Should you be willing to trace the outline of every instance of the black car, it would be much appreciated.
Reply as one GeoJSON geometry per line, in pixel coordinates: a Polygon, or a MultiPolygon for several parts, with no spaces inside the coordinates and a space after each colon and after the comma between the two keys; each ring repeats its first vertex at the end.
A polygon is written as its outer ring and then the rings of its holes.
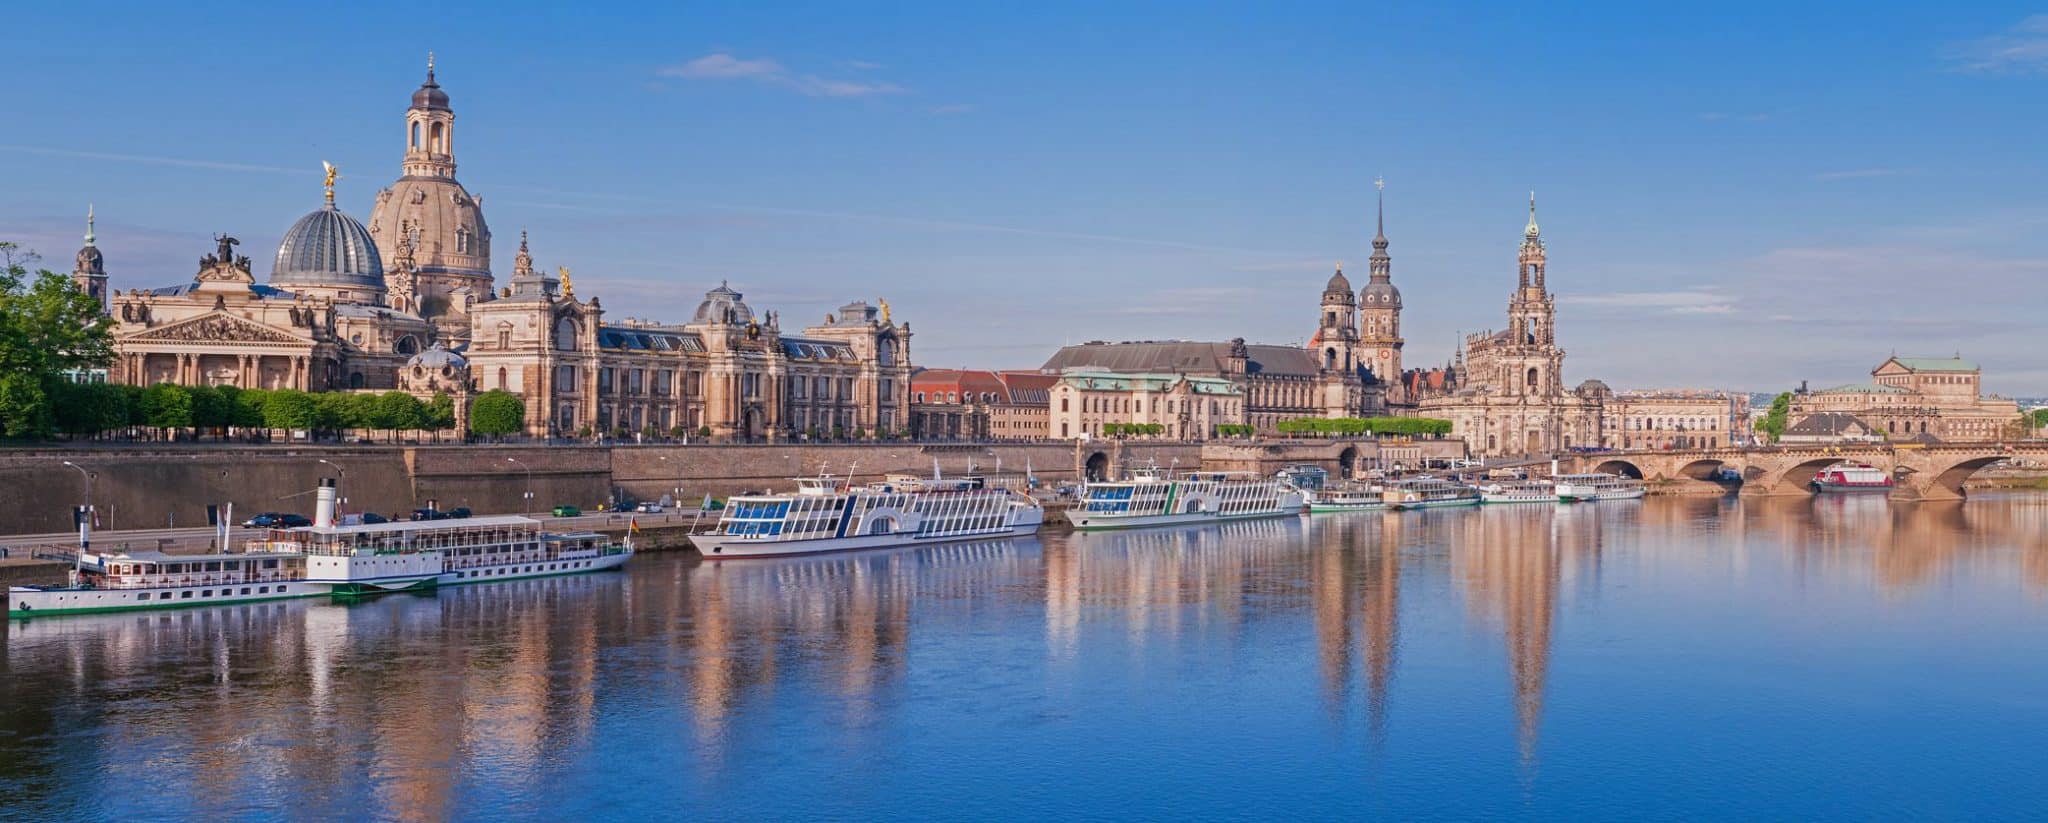
{"type": "Polygon", "coordinates": [[[360,517],[361,524],[379,524],[388,523],[389,519],[382,515],[372,512],[363,512],[360,517]]]}
{"type": "Polygon", "coordinates": [[[431,521],[447,519],[451,516],[449,513],[430,508],[422,508],[411,511],[410,520],[415,522],[422,521],[431,521]]]}
{"type": "Polygon", "coordinates": [[[455,507],[446,512],[447,516],[454,519],[466,519],[472,516],[472,511],[467,507],[455,507]]]}

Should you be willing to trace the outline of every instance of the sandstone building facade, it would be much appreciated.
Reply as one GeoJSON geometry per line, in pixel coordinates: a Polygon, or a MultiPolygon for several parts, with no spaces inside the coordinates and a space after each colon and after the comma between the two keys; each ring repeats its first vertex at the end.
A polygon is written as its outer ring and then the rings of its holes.
{"type": "Polygon", "coordinates": [[[1796,424],[1804,417],[1835,413],[1851,415],[1891,440],[1985,441],[1998,439],[2020,416],[2016,401],[1981,393],[1981,366],[1959,357],[1912,357],[1892,356],[1873,369],[1869,382],[1795,394],[1788,417],[1796,424]]]}

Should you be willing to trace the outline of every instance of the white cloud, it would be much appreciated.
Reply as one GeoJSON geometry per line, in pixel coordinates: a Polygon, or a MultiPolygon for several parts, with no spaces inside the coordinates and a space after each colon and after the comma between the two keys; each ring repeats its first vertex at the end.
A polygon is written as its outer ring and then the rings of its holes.
{"type": "Polygon", "coordinates": [[[812,74],[795,72],[773,58],[743,59],[728,53],[720,52],[702,56],[680,64],[662,67],[655,72],[658,77],[691,80],[745,80],[757,82],[816,97],[853,98],[902,93],[908,90],[894,83],[844,80],[827,78],[812,74]]]}
{"type": "Polygon", "coordinates": [[[2048,14],[2038,14],[2027,17],[2003,33],[1979,39],[1951,45],[1945,55],[1958,71],[1992,73],[2026,73],[2048,71],[2048,14]]]}
{"type": "Polygon", "coordinates": [[[1667,314],[1732,314],[1735,310],[1733,296],[1703,289],[1647,292],[1626,292],[1602,294],[1561,296],[1558,301],[1564,304],[1619,309],[1660,311],[1667,314]]]}
{"type": "Polygon", "coordinates": [[[1884,168],[1879,167],[1818,173],[1811,176],[1812,180],[1820,182],[1897,176],[1905,173],[1902,169],[1884,168]]]}

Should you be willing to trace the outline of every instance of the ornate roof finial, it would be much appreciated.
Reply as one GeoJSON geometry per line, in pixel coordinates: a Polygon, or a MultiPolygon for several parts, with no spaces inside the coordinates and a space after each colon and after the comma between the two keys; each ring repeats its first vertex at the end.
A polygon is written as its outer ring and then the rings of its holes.
{"type": "Polygon", "coordinates": [[[337,167],[327,161],[323,160],[325,196],[325,201],[328,206],[332,207],[334,203],[334,189],[335,181],[339,176],[337,167]]]}
{"type": "Polygon", "coordinates": [[[1529,196],[1529,220],[1525,232],[1526,236],[1533,239],[1539,235],[1539,229],[1536,214],[1536,200],[1534,191],[1532,189],[1529,196]]]}
{"type": "Polygon", "coordinates": [[[565,266],[558,266],[558,271],[562,287],[562,293],[565,298],[573,299],[573,285],[571,279],[571,273],[569,268],[565,266]]]}
{"type": "Polygon", "coordinates": [[[1385,242],[1384,225],[1384,179],[1376,177],[1375,186],[1377,191],[1378,205],[1377,231],[1375,239],[1376,245],[1385,242]]]}
{"type": "Polygon", "coordinates": [[[433,77],[435,70],[435,57],[434,52],[430,50],[427,61],[427,69],[429,82],[432,82],[433,77]]]}
{"type": "Polygon", "coordinates": [[[87,246],[94,246],[96,241],[94,223],[95,222],[93,205],[89,203],[88,210],[88,225],[87,230],[84,236],[84,241],[87,246]]]}

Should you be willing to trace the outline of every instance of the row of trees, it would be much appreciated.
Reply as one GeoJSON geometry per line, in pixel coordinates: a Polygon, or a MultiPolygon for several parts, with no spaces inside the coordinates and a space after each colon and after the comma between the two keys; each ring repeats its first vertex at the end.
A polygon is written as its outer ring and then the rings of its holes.
{"type": "Polygon", "coordinates": [[[1430,418],[1408,417],[1374,417],[1370,418],[1300,418],[1281,421],[1275,427],[1282,434],[1313,435],[1389,435],[1437,437],[1447,435],[1452,431],[1452,421],[1430,418]]]}
{"type": "Polygon", "coordinates": [[[1105,423],[1101,425],[1101,433],[1105,436],[1113,437],[1122,436],[1155,436],[1166,433],[1166,426],[1161,423],[1137,423],[1105,423]]]}
{"type": "Polygon", "coordinates": [[[227,437],[233,431],[253,432],[275,430],[333,433],[354,430],[387,431],[394,440],[400,431],[443,431],[455,428],[455,410],[452,398],[439,393],[426,403],[404,392],[364,393],[330,392],[312,393],[291,389],[266,390],[160,384],[144,387],[96,383],[62,383],[55,387],[49,425],[31,436],[59,433],[75,437],[98,437],[110,433],[146,428],[166,437],[188,432],[197,437],[227,437]]]}
{"type": "Polygon", "coordinates": [[[1216,436],[1223,437],[1252,437],[1256,432],[1255,427],[1249,424],[1218,424],[1214,427],[1216,436]]]}

